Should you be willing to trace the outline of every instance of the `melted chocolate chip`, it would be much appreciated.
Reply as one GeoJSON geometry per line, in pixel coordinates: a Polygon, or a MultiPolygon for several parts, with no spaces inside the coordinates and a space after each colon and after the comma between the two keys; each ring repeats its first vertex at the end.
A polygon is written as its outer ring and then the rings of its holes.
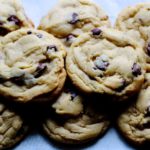
{"type": "Polygon", "coordinates": [[[98,64],[96,64],[96,66],[99,70],[106,71],[106,70],[109,65],[109,63],[107,62],[100,61],[100,63],[98,64]]]}
{"type": "Polygon", "coordinates": [[[99,35],[103,32],[98,28],[96,28],[92,30],[92,34],[95,36],[99,35]]]}
{"type": "Polygon", "coordinates": [[[150,57],[150,43],[148,43],[147,48],[147,53],[150,57]]]}
{"type": "Polygon", "coordinates": [[[72,20],[68,23],[72,24],[76,24],[79,20],[79,17],[77,13],[73,13],[72,16],[72,20]]]}
{"type": "Polygon", "coordinates": [[[9,16],[7,20],[11,22],[13,22],[17,25],[20,26],[22,24],[20,20],[19,20],[17,16],[13,15],[10,16],[10,18],[9,16]]]}
{"type": "Polygon", "coordinates": [[[41,34],[37,34],[35,35],[39,38],[42,38],[44,36],[41,34]]]}
{"type": "Polygon", "coordinates": [[[58,50],[56,46],[55,45],[51,45],[47,47],[47,51],[48,53],[53,52],[57,52],[58,50]]]}
{"type": "Polygon", "coordinates": [[[39,65],[38,65],[36,70],[34,74],[34,77],[37,78],[41,76],[47,69],[47,65],[43,63],[39,63],[39,65]]]}
{"type": "Polygon", "coordinates": [[[141,75],[141,68],[138,64],[134,63],[132,69],[132,74],[137,77],[139,75],[141,75]]]}
{"type": "Polygon", "coordinates": [[[27,32],[28,36],[29,35],[33,33],[30,31],[27,32]]]}
{"type": "Polygon", "coordinates": [[[4,36],[9,33],[9,30],[3,27],[0,27],[0,36],[4,36]]]}
{"type": "Polygon", "coordinates": [[[67,43],[68,42],[74,38],[76,37],[72,34],[69,34],[66,38],[67,43]]]}

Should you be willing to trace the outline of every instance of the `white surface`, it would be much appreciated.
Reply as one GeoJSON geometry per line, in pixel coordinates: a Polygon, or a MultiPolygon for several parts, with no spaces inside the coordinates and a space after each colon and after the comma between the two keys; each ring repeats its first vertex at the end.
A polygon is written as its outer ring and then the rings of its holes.
{"type": "MultiPolygon", "coordinates": [[[[116,130],[112,128],[112,129],[109,130],[103,138],[98,140],[97,142],[92,145],[88,146],[84,148],[80,148],[80,149],[91,150],[133,150],[134,148],[129,146],[125,141],[123,141],[116,131],[116,130]]],[[[26,12],[30,18],[34,21],[34,22],[37,27],[42,16],[44,16],[57,2],[57,0],[22,0],[25,8],[26,12]]],[[[44,137],[38,133],[32,133],[34,134],[28,136],[25,140],[21,142],[21,144],[17,146],[14,150],[47,150],[64,149],[68,149],[63,147],[60,148],[58,144],[57,146],[53,144],[44,137]]],[[[144,2],[150,2],[150,0],[93,0],[98,4],[107,12],[110,17],[110,18],[113,23],[117,16],[120,11],[127,6],[137,4],[135,3],[144,2]]]]}

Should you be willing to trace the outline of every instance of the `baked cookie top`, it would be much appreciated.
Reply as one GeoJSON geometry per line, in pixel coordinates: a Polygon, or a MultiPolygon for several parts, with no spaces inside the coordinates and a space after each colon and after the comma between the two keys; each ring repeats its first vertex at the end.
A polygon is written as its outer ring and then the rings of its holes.
{"type": "Polygon", "coordinates": [[[93,93],[108,94],[112,95],[117,96],[117,99],[121,98],[122,100],[128,98],[128,96],[133,94],[140,89],[144,79],[144,69],[145,65],[144,61],[143,52],[141,48],[137,44],[124,33],[114,29],[102,28],[94,28],[91,32],[83,34],[79,36],[72,46],[70,51],[68,53],[66,61],[67,72],[74,84],[84,92],[87,93],[93,93]]]}
{"type": "Polygon", "coordinates": [[[13,146],[19,142],[27,133],[29,129],[25,122],[22,118],[22,117],[12,110],[10,109],[5,105],[1,103],[0,104],[0,149],[4,149],[9,148],[13,146]]]}
{"type": "Polygon", "coordinates": [[[43,124],[43,128],[45,132],[48,136],[50,138],[61,143],[74,144],[79,144],[87,142],[94,139],[99,136],[103,135],[104,133],[108,128],[110,124],[110,122],[106,114],[105,114],[100,111],[100,107],[96,108],[97,104],[96,105],[91,102],[93,102],[91,98],[91,101],[85,102],[84,104],[83,113],[82,113],[76,117],[64,118],[62,116],[54,114],[47,118],[43,124]]]}
{"type": "Polygon", "coordinates": [[[118,126],[120,130],[123,134],[122,135],[124,136],[133,143],[136,144],[140,145],[150,141],[150,128],[149,130],[150,122],[150,99],[149,101],[150,93],[150,74],[147,74],[146,76],[145,83],[137,98],[137,100],[119,116],[118,121],[118,126]]]}
{"type": "Polygon", "coordinates": [[[56,7],[52,10],[49,13],[49,14],[42,18],[39,28],[40,29],[44,30],[52,34],[58,38],[62,39],[62,40],[65,45],[65,46],[70,47],[70,46],[76,37],[77,37],[82,33],[89,31],[94,28],[101,26],[110,26],[110,23],[108,17],[104,11],[94,3],[89,0],[60,0],[56,7]]]}
{"type": "Polygon", "coordinates": [[[10,32],[14,31],[23,27],[32,27],[34,26],[31,20],[27,17],[23,8],[20,2],[20,0],[0,0],[0,36],[4,36],[10,32]]]}
{"type": "Polygon", "coordinates": [[[56,38],[49,34],[43,31],[32,29],[20,29],[9,34],[4,37],[0,49],[0,94],[6,97],[10,97],[16,101],[25,102],[32,100],[33,101],[39,96],[55,91],[62,83],[61,83],[65,78],[66,74],[64,70],[64,62],[65,52],[64,48],[60,42],[56,38]]]}
{"type": "Polygon", "coordinates": [[[71,116],[77,116],[83,112],[83,96],[81,96],[81,94],[68,82],[72,82],[68,80],[65,85],[64,88],[59,96],[56,101],[56,102],[53,103],[52,107],[55,111],[56,113],[60,115],[71,116]]]}
{"type": "Polygon", "coordinates": [[[118,17],[116,23],[115,27],[120,30],[124,31],[134,38],[144,49],[144,51],[146,56],[147,68],[149,72],[150,70],[150,16],[150,3],[142,3],[131,7],[128,7],[121,12],[118,17]]]}

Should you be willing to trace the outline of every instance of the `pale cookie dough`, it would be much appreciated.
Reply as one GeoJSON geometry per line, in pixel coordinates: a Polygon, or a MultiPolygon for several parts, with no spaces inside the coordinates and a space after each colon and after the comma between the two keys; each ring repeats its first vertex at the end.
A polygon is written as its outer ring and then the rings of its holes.
{"type": "Polygon", "coordinates": [[[58,98],[57,98],[56,102],[53,103],[52,107],[55,111],[56,113],[60,115],[71,116],[77,116],[83,112],[83,98],[79,92],[69,83],[71,81],[67,81],[67,83],[66,83],[62,92],[58,98]]]}
{"type": "Polygon", "coordinates": [[[12,110],[10,109],[5,105],[1,103],[0,104],[0,148],[1,150],[10,148],[11,147],[15,145],[23,139],[23,138],[27,133],[29,129],[25,122],[22,118],[22,117],[12,110]]]}
{"type": "Polygon", "coordinates": [[[0,37],[3,36],[4,36],[10,32],[11,32],[24,27],[32,27],[34,26],[31,20],[27,17],[23,8],[20,2],[20,0],[0,0],[0,37]]]}
{"type": "Polygon", "coordinates": [[[71,49],[68,53],[66,61],[67,72],[71,79],[74,85],[75,85],[81,90],[86,93],[93,93],[106,94],[117,98],[117,101],[126,99],[140,90],[144,79],[144,73],[145,73],[144,69],[145,65],[143,53],[142,49],[138,45],[135,41],[131,39],[123,32],[114,29],[102,28],[94,28],[91,32],[83,34],[77,38],[76,42],[72,45],[71,49]]]}
{"type": "Polygon", "coordinates": [[[64,45],[69,49],[70,46],[78,36],[82,33],[87,32],[93,29],[94,28],[104,26],[110,26],[109,18],[108,17],[104,11],[94,3],[92,1],[88,0],[60,0],[56,7],[52,10],[49,13],[49,14],[42,18],[39,28],[40,29],[44,30],[52,34],[63,41],[64,45]]]}
{"type": "Polygon", "coordinates": [[[21,102],[36,101],[43,101],[50,100],[53,96],[58,94],[62,88],[64,84],[66,76],[66,73],[64,69],[64,58],[66,54],[63,45],[56,38],[49,34],[43,31],[31,29],[20,29],[9,34],[4,37],[0,49],[0,94],[13,100],[21,102]]]}
{"type": "Polygon", "coordinates": [[[115,27],[120,30],[124,31],[134,38],[138,43],[142,46],[146,56],[147,68],[148,73],[150,70],[150,3],[142,3],[131,7],[128,7],[121,12],[118,17],[116,23],[115,27]]]}
{"type": "Polygon", "coordinates": [[[45,132],[48,136],[49,138],[61,143],[72,144],[79,144],[87,142],[96,138],[103,135],[106,130],[108,129],[110,122],[106,115],[100,112],[99,108],[97,109],[92,103],[91,104],[92,100],[91,98],[89,101],[84,103],[84,112],[81,114],[79,116],[66,119],[67,118],[62,118],[62,116],[58,115],[52,115],[48,118],[47,118],[43,124],[43,128],[45,132]],[[90,103],[87,103],[89,102],[90,100],[90,103]]]}
{"type": "Polygon", "coordinates": [[[136,101],[119,116],[118,120],[117,124],[118,123],[119,130],[121,131],[123,136],[127,138],[128,140],[137,145],[140,145],[145,144],[150,142],[150,74],[147,74],[146,76],[145,83],[138,96],[136,101]]]}

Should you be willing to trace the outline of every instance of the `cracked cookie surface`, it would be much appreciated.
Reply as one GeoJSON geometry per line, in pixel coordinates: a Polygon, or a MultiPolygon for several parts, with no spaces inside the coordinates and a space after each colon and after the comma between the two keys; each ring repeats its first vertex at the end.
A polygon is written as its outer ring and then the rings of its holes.
{"type": "Polygon", "coordinates": [[[27,133],[29,129],[29,128],[25,123],[23,119],[17,113],[10,109],[5,105],[1,103],[0,104],[0,148],[1,150],[4,149],[9,148],[15,145],[23,139],[23,138],[27,133]]]}
{"type": "Polygon", "coordinates": [[[49,14],[42,19],[40,24],[39,29],[45,30],[46,31],[52,34],[58,38],[61,39],[64,44],[68,49],[77,37],[82,33],[87,32],[93,29],[94,28],[102,26],[110,26],[110,23],[108,17],[105,12],[94,3],[89,0],[69,0],[71,1],[65,0],[61,0],[58,4],[53,10],[49,12],[49,14]]]}
{"type": "Polygon", "coordinates": [[[97,28],[88,33],[83,34],[79,36],[75,43],[72,45],[71,49],[68,53],[66,61],[66,65],[67,71],[74,85],[75,85],[81,90],[86,93],[91,93],[108,94],[117,97],[118,101],[126,99],[133,94],[140,90],[144,79],[145,69],[144,71],[145,64],[143,52],[140,46],[131,39],[123,32],[118,31],[114,29],[102,28],[97,28]]]}
{"type": "Polygon", "coordinates": [[[21,102],[36,101],[43,101],[47,100],[54,95],[58,94],[63,86],[66,76],[64,68],[64,58],[66,54],[63,45],[56,38],[49,34],[43,31],[31,29],[21,29],[11,33],[7,35],[3,38],[2,45],[0,48],[0,77],[0,94],[13,100],[21,102]],[[42,95],[47,95],[43,98],[42,95]]]}
{"type": "Polygon", "coordinates": [[[89,101],[84,103],[83,113],[75,117],[65,118],[59,115],[52,115],[48,118],[46,120],[43,124],[43,129],[50,139],[52,139],[61,143],[72,144],[79,144],[87,142],[94,139],[99,136],[102,136],[107,129],[108,129],[110,122],[105,113],[100,112],[100,107],[96,108],[97,104],[96,102],[96,106],[92,103],[92,98],[89,104],[89,101]]]}
{"type": "Polygon", "coordinates": [[[31,20],[27,17],[23,8],[21,4],[20,0],[0,0],[0,37],[3,36],[4,36],[10,32],[11,32],[24,27],[32,27],[34,26],[31,20]]]}
{"type": "Polygon", "coordinates": [[[116,23],[115,27],[120,30],[124,31],[127,33],[137,41],[143,48],[143,52],[144,50],[145,54],[147,65],[146,64],[148,72],[150,71],[150,3],[142,3],[131,7],[128,7],[121,12],[118,17],[116,23]]]}
{"type": "Polygon", "coordinates": [[[145,144],[145,143],[150,141],[150,99],[149,101],[150,93],[150,74],[147,74],[146,77],[145,83],[138,96],[136,101],[120,115],[117,122],[119,129],[122,133],[122,135],[128,139],[128,140],[137,145],[140,145],[145,144]]]}

